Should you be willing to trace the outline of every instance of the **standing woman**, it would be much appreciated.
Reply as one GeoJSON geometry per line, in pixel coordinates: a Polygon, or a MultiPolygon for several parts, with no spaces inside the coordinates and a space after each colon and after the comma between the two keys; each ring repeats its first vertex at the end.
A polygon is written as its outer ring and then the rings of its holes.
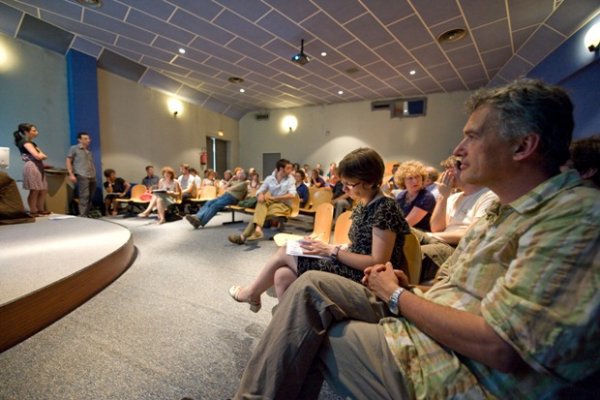
{"type": "Polygon", "coordinates": [[[158,224],[162,224],[166,222],[165,216],[167,207],[175,202],[182,192],[181,186],[176,178],[175,180],[175,172],[172,168],[167,166],[162,169],[161,173],[162,177],[159,182],[157,190],[154,190],[152,198],[146,210],[137,216],[143,218],[148,217],[151,211],[156,207],[159,217],[158,224]]]}
{"type": "Polygon", "coordinates": [[[340,178],[344,186],[344,190],[358,205],[352,213],[352,222],[349,233],[350,243],[348,247],[330,244],[308,238],[304,239],[301,244],[304,256],[297,256],[288,255],[285,246],[281,247],[266,264],[252,283],[246,287],[234,286],[228,291],[235,301],[250,303],[250,311],[257,312],[261,307],[260,295],[270,287],[274,285],[277,296],[280,300],[291,283],[300,275],[309,270],[327,271],[360,282],[364,275],[364,270],[368,267],[390,261],[397,268],[402,268],[404,257],[403,252],[404,236],[411,231],[394,199],[382,195],[381,187],[384,171],[384,164],[379,154],[370,148],[359,148],[345,156],[339,165],[340,178]]]}
{"type": "Polygon", "coordinates": [[[23,169],[23,188],[30,191],[27,199],[30,213],[34,217],[51,214],[45,208],[45,198],[48,190],[48,186],[44,171],[43,160],[47,159],[47,155],[43,153],[33,141],[38,135],[38,131],[35,125],[28,123],[20,123],[18,129],[14,134],[15,144],[21,152],[22,159],[25,163],[23,169]]]}

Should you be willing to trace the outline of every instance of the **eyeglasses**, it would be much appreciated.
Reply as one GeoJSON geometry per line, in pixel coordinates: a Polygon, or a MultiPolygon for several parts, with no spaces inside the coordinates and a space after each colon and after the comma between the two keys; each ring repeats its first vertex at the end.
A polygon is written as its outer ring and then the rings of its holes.
{"type": "Polygon", "coordinates": [[[353,184],[347,183],[346,182],[342,182],[343,187],[345,188],[352,189],[358,185],[361,183],[359,182],[357,182],[353,184]]]}

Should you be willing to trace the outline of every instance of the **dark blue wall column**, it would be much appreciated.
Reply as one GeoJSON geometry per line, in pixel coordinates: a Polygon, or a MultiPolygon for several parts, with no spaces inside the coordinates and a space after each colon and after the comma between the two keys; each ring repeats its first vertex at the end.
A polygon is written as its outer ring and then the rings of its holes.
{"type": "Polygon", "coordinates": [[[77,144],[77,133],[83,131],[87,132],[91,138],[91,143],[90,148],[92,152],[95,163],[97,181],[99,190],[97,190],[93,200],[95,204],[102,203],[102,194],[101,185],[102,181],[101,158],[101,146],[99,122],[98,88],[96,59],[90,56],[74,50],[69,50],[66,56],[67,64],[68,97],[69,107],[70,136],[71,144],[77,144]]]}

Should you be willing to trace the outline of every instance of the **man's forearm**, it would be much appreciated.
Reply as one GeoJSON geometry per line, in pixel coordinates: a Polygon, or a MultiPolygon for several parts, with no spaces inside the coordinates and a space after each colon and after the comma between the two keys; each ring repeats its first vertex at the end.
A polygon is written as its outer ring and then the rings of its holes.
{"type": "Polygon", "coordinates": [[[431,232],[443,232],[446,228],[446,215],[447,201],[447,197],[440,195],[437,201],[431,216],[430,223],[431,232]]]}

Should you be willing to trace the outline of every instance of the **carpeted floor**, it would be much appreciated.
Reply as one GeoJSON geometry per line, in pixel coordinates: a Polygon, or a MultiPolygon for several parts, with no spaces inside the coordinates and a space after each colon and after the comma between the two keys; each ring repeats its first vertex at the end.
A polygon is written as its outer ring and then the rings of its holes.
{"type": "MultiPolygon", "coordinates": [[[[220,214],[204,229],[194,230],[185,220],[159,225],[151,219],[113,217],[105,220],[126,226],[132,232],[138,255],[132,266],[115,282],[81,307],[34,336],[0,355],[0,399],[176,399],[190,397],[196,399],[224,399],[233,395],[241,374],[254,346],[270,320],[272,307],[277,303],[276,299],[263,294],[263,309],[257,314],[250,312],[247,305],[234,302],[226,291],[232,284],[245,284],[251,280],[275,249],[274,241],[262,241],[256,246],[240,246],[229,244],[227,236],[242,229],[244,224],[224,226],[220,223],[231,218],[229,214],[220,214]]],[[[325,386],[319,399],[340,399],[325,386]]]]}

